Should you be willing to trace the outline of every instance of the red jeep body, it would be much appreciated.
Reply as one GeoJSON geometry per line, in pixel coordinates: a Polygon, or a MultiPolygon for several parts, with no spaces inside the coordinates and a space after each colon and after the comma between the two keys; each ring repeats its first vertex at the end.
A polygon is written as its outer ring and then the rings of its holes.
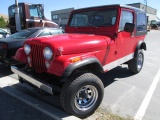
{"type": "MultiPolygon", "coordinates": [[[[79,117],[83,117],[92,114],[99,105],[103,97],[103,91],[101,82],[95,83],[100,86],[99,88],[93,85],[95,79],[99,79],[90,74],[96,72],[105,72],[110,70],[123,63],[128,63],[129,69],[134,73],[138,73],[142,69],[144,57],[143,54],[142,49],[146,50],[146,45],[144,41],[145,36],[147,31],[147,21],[146,17],[145,12],[140,10],[136,8],[126,6],[116,5],[109,5],[107,6],[103,6],[93,7],[75,10],[71,12],[70,18],[66,27],[66,34],[59,35],[46,37],[36,38],[30,39],[25,42],[24,47],[18,50],[16,54],[15,59],[23,63],[27,64],[28,67],[26,71],[30,69],[39,74],[52,75],[59,77],[63,81],[62,83],[64,84],[61,90],[61,102],[63,107],[67,112],[75,115],[79,117]],[[90,96],[88,92],[81,93],[83,90],[78,91],[80,88],[69,90],[74,86],[79,85],[77,86],[86,85],[86,89],[92,91],[95,96],[98,94],[98,97],[90,96]],[[77,99],[78,103],[75,102],[74,104],[66,102],[66,99],[73,102],[72,100],[74,97],[77,99]],[[81,78],[86,78],[82,84],[79,83],[75,84],[77,80],[81,78]],[[94,105],[89,108],[85,106],[87,103],[91,106],[91,100],[94,105]],[[88,83],[88,76],[93,78],[91,83],[88,83]],[[63,80],[65,79],[69,79],[76,76],[75,80],[63,80]],[[83,104],[83,99],[88,96],[89,96],[83,104]],[[44,56],[52,57],[48,60],[44,56]],[[76,91],[77,92],[70,95],[72,91],[76,91]],[[24,52],[28,51],[29,49],[29,55],[24,52]],[[82,71],[83,74],[77,76],[77,72],[79,75],[82,71]],[[93,103],[95,99],[99,102],[93,103]],[[70,104],[70,106],[66,106],[66,104],[70,104]],[[102,89],[99,91],[100,87],[102,89]],[[65,89],[69,89],[68,91],[65,89]]],[[[25,81],[29,82],[42,89],[52,94],[54,90],[47,84],[40,81],[41,85],[39,85],[39,79],[37,79],[30,77],[29,72],[25,72],[21,70],[18,66],[12,66],[12,71],[19,75],[25,81]],[[37,85],[32,81],[37,82],[37,85]],[[45,88],[40,86],[45,86],[45,88]]],[[[54,82],[54,79],[50,80],[54,82]]]]}

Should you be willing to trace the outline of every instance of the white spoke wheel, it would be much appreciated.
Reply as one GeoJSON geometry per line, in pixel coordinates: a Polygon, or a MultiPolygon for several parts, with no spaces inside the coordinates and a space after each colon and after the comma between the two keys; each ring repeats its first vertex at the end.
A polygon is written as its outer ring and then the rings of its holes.
{"type": "Polygon", "coordinates": [[[98,92],[96,88],[94,86],[90,85],[85,85],[87,86],[83,86],[81,89],[80,88],[76,94],[74,102],[77,109],[84,111],[85,111],[93,107],[98,98],[98,92]]]}
{"type": "Polygon", "coordinates": [[[139,50],[136,57],[135,55],[134,58],[128,62],[128,67],[131,72],[135,74],[139,73],[141,70],[143,66],[144,59],[144,55],[142,50],[139,50]]]}
{"type": "Polygon", "coordinates": [[[103,98],[104,91],[104,87],[102,82],[98,77],[91,73],[80,73],[70,77],[66,83],[65,82],[61,90],[60,96],[61,104],[63,108],[67,113],[72,114],[78,117],[83,118],[87,117],[92,114],[94,113],[94,112],[99,106],[103,98]]]}
{"type": "Polygon", "coordinates": [[[142,54],[138,54],[137,63],[137,68],[139,72],[142,68],[143,64],[143,55],[142,54]]]}

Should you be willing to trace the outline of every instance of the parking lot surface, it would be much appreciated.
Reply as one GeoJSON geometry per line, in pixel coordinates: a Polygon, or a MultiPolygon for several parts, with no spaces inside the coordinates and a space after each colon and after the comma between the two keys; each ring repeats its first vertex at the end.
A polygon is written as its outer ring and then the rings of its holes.
{"type": "Polygon", "coordinates": [[[35,108],[28,105],[23,102],[22,101],[7,94],[1,90],[0,91],[0,107],[1,105],[0,110],[0,119],[3,120],[12,120],[10,119],[15,120],[44,120],[44,119],[48,120],[52,120],[54,119],[49,116],[35,109],[35,108]]]}
{"type": "MultiPolygon", "coordinates": [[[[130,116],[136,119],[143,120],[159,120],[160,116],[160,92],[159,94],[160,89],[160,85],[159,81],[160,77],[159,73],[160,65],[160,46],[159,48],[160,42],[160,31],[152,30],[147,34],[145,41],[147,45],[147,51],[144,51],[144,58],[145,56],[144,65],[142,71],[138,74],[134,75],[130,73],[126,65],[122,65],[106,73],[102,74],[97,74],[103,82],[105,87],[105,91],[104,98],[100,107],[106,110],[112,111],[112,112],[121,116],[130,116]]],[[[10,71],[10,67],[7,67],[0,63],[0,83],[1,91],[0,89],[1,100],[0,105],[2,106],[0,109],[0,119],[3,120],[10,119],[14,120],[19,119],[40,119],[40,120],[45,118],[45,120],[56,119],[69,119],[67,120],[75,119],[79,119],[69,115],[64,112],[61,108],[58,95],[56,96],[40,95],[34,88],[22,85],[16,80],[17,76],[10,71]],[[19,96],[17,92],[13,93],[11,92],[15,90],[21,93],[19,96]],[[29,99],[24,97],[23,100],[23,95],[29,96],[29,99]],[[39,101],[37,106],[35,101],[39,101]],[[35,100],[29,100],[33,98],[35,100]]]]}

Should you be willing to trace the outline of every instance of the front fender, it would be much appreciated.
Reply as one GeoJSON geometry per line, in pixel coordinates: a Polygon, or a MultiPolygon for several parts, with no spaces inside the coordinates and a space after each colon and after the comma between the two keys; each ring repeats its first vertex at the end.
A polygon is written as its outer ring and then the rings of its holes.
{"type": "Polygon", "coordinates": [[[102,68],[101,64],[97,58],[91,57],[92,58],[87,58],[82,60],[82,61],[77,62],[73,64],[68,65],[68,66],[64,71],[63,75],[61,76],[67,77],[71,75],[73,71],[77,69],[85,66],[90,65],[92,64],[97,71],[103,72],[103,66],[102,68]]]}
{"type": "Polygon", "coordinates": [[[96,55],[90,54],[91,55],[85,54],[87,55],[82,54],[84,55],[82,55],[76,56],[81,58],[81,60],[76,62],[71,62],[71,59],[77,57],[72,55],[71,57],[70,55],[68,56],[69,55],[64,56],[60,56],[56,58],[52,61],[51,60],[50,66],[47,71],[48,73],[53,74],[59,76],[67,77],[71,75],[73,71],[82,67],[84,67],[88,65],[91,65],[95,71],[102,72],[103,72],[103,67],[101,65],[100,61],[95,57],[94,56],[96,55]]]}
{"type": "Polygon", "coordinates": [[[19,48],[16,53],[14,59],[23,63],[27,63],[27,57],[24,51],[23,47],[21,48],[19,48]]]}

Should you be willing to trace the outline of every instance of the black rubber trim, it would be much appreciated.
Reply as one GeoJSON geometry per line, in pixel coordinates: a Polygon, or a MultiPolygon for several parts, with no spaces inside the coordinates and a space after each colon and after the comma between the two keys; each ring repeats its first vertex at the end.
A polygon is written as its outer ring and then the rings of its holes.
{"type": "Polygon", "coordinates": [[[141,49],[147,50],[146,43],[143,41],[139,41],[136,48],[134,55],[134,57],[136,57],[138,53],[138,50],[141,49]]]}
{"type": "Polygon", "coordinates": [[[98,59],[93,57],[94,58],[89,58],[83,59],[83,60],[69,65],[65,70],[62,76],[65,77],[66,77],[70,76],[73,71],[78,68],[91,64],[95,63],[98,64],[98,68],[99,66],[102,73],[103,69],[103,68],[101,64],[98,59]]]}

